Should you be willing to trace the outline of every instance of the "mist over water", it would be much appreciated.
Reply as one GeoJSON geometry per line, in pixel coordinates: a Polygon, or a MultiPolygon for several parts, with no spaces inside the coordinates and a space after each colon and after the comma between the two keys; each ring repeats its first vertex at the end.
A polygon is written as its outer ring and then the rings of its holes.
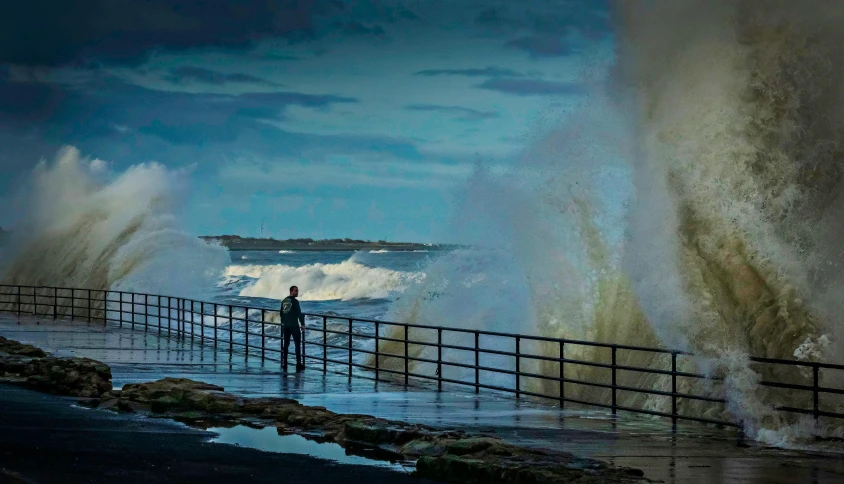
{"type": "MultiPolygon", "coordinates": [[[[456,215],[466,241],[493,248],[508,256],[472,262],[473,254],[451,254],[456,260],[433,266],[423,284],[448,286],[445,297],[398,301],[391,316],[401,321],[535,333],[550,336],[672,348],[696,353],[681,368],[724,378],[723,383],[681,381],[678,391],[726,397],[726,408],[681,399],[681,413],[739,421],[751,437],[774,443],[817,435],[840,435],[842,430],[774,413],[774,404],[811,408],[811,395],[761,388],[759,379],[811,384],[810,374],[792,368],[772,369],[751,365],[748,355],[841,363],[842,245],[844,201],[841,196],[844,118],[844,5],[826,2],[680,0],[669,2],[620,2],[615,15],[618,28],[616,59],[605,88],[593,89],[583,109],[534,144],[515,168],[500,178],[480,170],[466,188],[465,202],[456,215]],[[467,264],[481,265],[477,272],[509,279],[491,291],[460,285],[467,264]],[[467,305],[475,310],[463,317],[467,305]]],[[[671,391],[668,378],[622,372],[619,383],[671,391]]],[[[620,404],[670,412],[669,400],[622,393],[620,404]]],[[[620,352],[620,363],[667,368],[665,359],[620,352]]],[[[567,368],[567,378],[601,379],[602,369],[567,368]]],[[[573,348],[569,357],[606,362],[599,350],[573,348]]],[[[601,396],[601,390],[566,384],[566,395],[601,396]]],[[[556,396],[559,385],[533,380],[531,389],[556,396]]],[[[558,364],[536,364],[530,370],[556,376],[558,364]]],[[[538,345],[532,349],[557,357],[557,348],[538,345]]],[[[841,401],[832,401],[828,408],[841,408],[841,401]]]]}
{"type": "Polygon", "coordinates": [[[213,288],[229,261],[227,250],[220,246],[210,245],[183,230],[176,216],[180,195],[185,189],[186,174],[170,171],[156,163],[136,165],[119,174],[111,173],[105,161],[84,159],[76,148],[66,147],[61,150],[52,162],[41,161],[19,195],[18,205],[23,208],[9,245],[0,253],[0,281],[9,284],[120,290],[203,297],[213,288]]]}

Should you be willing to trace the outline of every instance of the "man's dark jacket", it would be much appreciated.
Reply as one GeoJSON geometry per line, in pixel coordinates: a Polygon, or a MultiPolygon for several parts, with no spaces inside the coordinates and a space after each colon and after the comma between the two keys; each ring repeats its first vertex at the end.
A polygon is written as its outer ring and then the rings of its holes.
{"type": "Polygon", "coordinates": [[[305,319],[300,307],[299,301],[294,296],[287,296],[281,303],[281,321],[282,325],[288,328],[296,328],[298,324],[304,326],[305,319]]]}

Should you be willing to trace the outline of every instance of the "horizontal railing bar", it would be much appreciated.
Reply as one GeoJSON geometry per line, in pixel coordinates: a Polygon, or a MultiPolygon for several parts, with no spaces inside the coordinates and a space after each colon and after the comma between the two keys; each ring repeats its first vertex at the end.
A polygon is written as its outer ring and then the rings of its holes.
{"type": "MultiPolygon", "coordinates": [[[[677,399],[699,400],[724,405],[724,398],[677,392],[677,377],[723,381],[723,377],[677,371],[677,356],[690,356],[685,351],[510,333],[395,322],[318,313],[303,313],[309,321],[317,318],[348,323],[348,330],[309,328],[322,336],[322,341],[304,338],[303,343],[323,348],[323,356],[303,354],[304,359],[332,363],[348,369],[351,378],[353,368],[375,370],[375,381],[380,373],[405,376],[405,386],[409,377],[428,382],[445,383],[515,394],[609,409],[615,414],[617,410],[712,424],[738,427],[733,423],[678,414],[677,399]],[[550,395],[522,389],[519,383],[521,377],[612,390],[612,404],[567,398],[560,387],[560,395],[550,395]],[[616,379],[618,370],[672,376],[672,391],[618,385],[616,379]],[[672,413],[616,405],[617,391],[672,398],[672,413]],[[671,369],[617,365],[617,350],[671,355],[671,369]],[[563,367],[566,363],[611,371],[612,383],[564,378],[563,367]],[[562,357],[565,345],[611,349],[612,363],[562,357]],[[553,376],[520,370],[519,363],[528,360],[560,364],[559,375],[553,376]],[[525,352],[524,342],[547,342],[559,344],[560,357],[525,352]],[[516,377],[515,387],[503,387],[479,381],[479,371],[516,377]],[[484,366],[496,360],[480,361],[477,355],[494,355],[516,359],[515,369],[484,366]],[[474,381],[447,378],[442,375],[442,367],[476,370],[474,381]],[[443,333],[475,335],[475,346],[441,343],[443,333]],[[475,353],[475,362],[471,364],[443,359],[442,349],[475,353]],[[409,362],[435,365],[438,371],[435,375],[423,375],[410,370],[409,362]],[[404,344],[404,354],[383,353],[378,341],[404,344]],[[381,358],[394,358],[405,363],[403,371],[380,367],[381,358]],[[426,357],[426,353],[410,356],[409,345],[423,349],[438,348],[437,359],[426,357]],[[351,332],[353,322],[374,324],[374,334],[351,332]],[[354,338],[376,339],[375,349],[353,347],[354,338]],[[375,356],[375,366],[352,361],[354,353],[375,356]],[[343,346],[327,343],[328,335],[348,336],[349,345],[343,346]],[[382,335],[381,328],[396,327],[404,330],[404,338],[382,335]],[[410,340],[409,329],[419,330],[421,339],[437,337],[438,342],[410,340]],[[349,354],[348,361],[329,358],[328,348],[349,354]],[[515,344],[516,352],[494,348],[503,344],[502,337],[515,344]],[[482,348],[481,342],[493,347],[482,348]]],[[[282,327],[281,322],[266,321],[266,312],[279,313],[277,307],[258,307],[210,302],[164,295],[95,289],[0,284],[0,303],[16,306],[19,313],[47,316],[51,309],[53,319],[84,318],[109,323],[129,324],[173,332],[179,337],[202,338],[202,343],[213,341],[245,355],[261,352],[261,361],[281,361],[266,357],[264,353],[281,354],[279,342],[283,335],[266,335],[266,327],[282,327]],[[245,336],[239,342],[232,339],[235,334],[245,336]],[[260,333],[254,331],[253,324],[261,324],[260,333]],[[214,324],[208,324],[208,318],[214,318],[214,324]]],[[[844,414],[819,409],[826,402],[819,402],[818,394],[844,394],[844,389],[820,387],[819,370],[844,370],[844,364],[837,364],[751,356],[753,363],[796,366],[814,369],[813,385],[762,380],[762,386],[808,392],[814,394],[814,408],[775,407],[778,411],[832,418],[844,418],[844,414]]],[[[654,363],[667,363],[663,357],[654,357],[654,363]]]]}
{"type": "MultiPolygon", "coordinates": [[[[444,327],[407,323],[402,323],[362,318],[352,318],[357,322],[377,323],[384,325],[396,326],[420,329],[440,330],[454,332],[473,334],[477,333],[483,336],[491,336],[512,338],[519,337],[526,340],[536,341],[557,342],[562,342],[566,344],[592,346],[640,351],[662,353],[674,353],[684,355],[691,355],[691,353],[655,348],[641,347],[629,345],[593,342],[580,340],[574,340],[528,335],[517,333],[506,333],[458,328],[444,327]]],[[[337,315],[330,315],[318,313],[302,313],[307,316],[320,317],[326,316],[329,319],[342,319],[347,320],[350,318],[337,315]]]]}
{"type": "Polygon", "coordinates": [[[807,409],[803,409],[791,407],[783,406],[776,406],[775,409],[779,411],[811,415],[815,414],[819,416],[834,418],[844,418],[844,414],[840,413],[824,411],[818,410],[818,411],[807,409]]]}
{"type": "Polygon", "coordinates": [[[816,362],[810,362],[795,360],[789,360],[773,358],[759,357],[749,357],[750,361],[775,364],[780,364],[794,366],[805,366],[812,367],[816,366],[820,368],[839,370],[844,370],[844,365],[840,364],[836,364],[816,362]]]}

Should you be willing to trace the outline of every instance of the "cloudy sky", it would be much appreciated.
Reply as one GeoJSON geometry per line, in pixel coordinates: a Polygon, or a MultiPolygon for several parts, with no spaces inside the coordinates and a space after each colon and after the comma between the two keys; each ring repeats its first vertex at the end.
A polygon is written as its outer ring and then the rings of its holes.
{"type": "MultiPolygon", "coordinates": [[[[185,213],[187,227],[196,233],[258,235],[263,221],[266,235],[278,237],[352,237],[429,242],[446,239],[445,225],[456,194],[478,163],[503,172],[546,130],[572,113],[583,100],[586,87],[600,77],[613,49],[608,8],[604,0],[254,0],[234,2],[223,0],[31,0],[0,5],[0,200],[6,200],[39,159],[51,159],[61,145],[75,145],[88,157],[107,160],[116,172],[139,162],[156,161],[174,169],[189,168],[192,180],[185,213]]],[[[0,226],[13,218],[7,208],[0,216],[0,226]]]]}

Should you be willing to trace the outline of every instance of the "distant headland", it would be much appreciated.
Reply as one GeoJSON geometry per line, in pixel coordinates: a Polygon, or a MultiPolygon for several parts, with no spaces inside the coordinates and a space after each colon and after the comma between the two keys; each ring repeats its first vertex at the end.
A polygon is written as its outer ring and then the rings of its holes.
{"type": "Polygon", "coordinates": [[[243,237],[235,235],[221,235],[217,236],[200,236],[205,241],[218,243],[233,251],[240,250],[285,250],[308,251],[341,251],[364,250],[405,251],[417,251],[452,250],[460,247],[456,245],[444,244],[432,244],[401,242],[391,242],[382,240],[376,241],[370,241],[346,238],[340,239],[327,239],[317,240],[309,238],[303,238],[279,240],[272,238],[263,238],[243,237]]]}

